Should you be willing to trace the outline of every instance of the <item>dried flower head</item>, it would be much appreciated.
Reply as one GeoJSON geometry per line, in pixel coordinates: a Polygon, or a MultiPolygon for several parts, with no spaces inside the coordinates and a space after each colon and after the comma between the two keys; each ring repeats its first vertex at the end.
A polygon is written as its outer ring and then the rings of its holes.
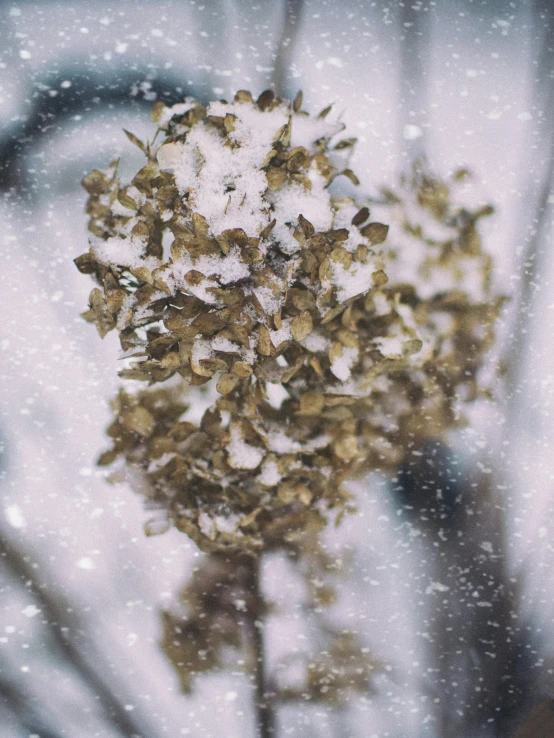
{"type": "Polygon", "coordinates": [[[154,515],[146,524],[146,534],[159,534],[173,524],[208,554],[180,594],[176,607],[164,613],[162,647],[178,672],[183,691],[190,691],[195,675],[240,662],[257,685],[259,716],[290,700],[344,704],[352,691],[370,690],[376,665],[353,631],[341,630],[320,615],[336,594],[329,578],[335,568],[321,537],[331,514],[339,520],[351,503],[342,482],[365,470],[396,471],[408,455],[463,421],[463,404],[483,394],[477,380],[502,301],[490,292],[490,260],[482,248],[478,222],[492,209],[465,207],[457,194],[466,173],[459,172],[448,182],[434,178],[418,165],[395,192],[384,189],[379,200],[360,202],[333,194],[333,182],[340,174],[359,184],[348,163],[355,139],[336,140],[343,125],[328,120],[329,107],[313,118],[301,110],[301,94],[290,105],[267,90],[256,100],[241,90],[231,104],[221,100],[204,106],[191,99],[169,108],[158,102],[152,114],[159,131],[149,145],[126,132],[147,160],[129,185],[121,185],[115,164],[87,175],[90,251],[76,259],[77,267],[97,280],[85,318],[96,325],[101,336],[117,329],[126,365],[120,376],[152,385],[138,392],[121,391],[113,403],[114,419],[108,431],[113,446],[100,457],[100,465],[119,463],[132,487],[144,496],[154,515]],[[278,665],[267,686],[259,625],[269,610],[258,584],[262,553],[287,556],[305,581],[306,609],[317,615],[320,651],[290,654],[292,661],[278,665]]]}
{"type": "Polygon", "coordinates": [[[347,163],[354,139],[335,140],[343,125],[327,119],[328,108],[315,118],[301,110],[301,95],[290,105],[266,91],[256,100],[242,90],[231,104],[220,100],[205,107],[190,99],[171,108],[155,105],[158,145],[145,144],[128,134],[148,160],[128,186],[121,186],[115,165],[85,177],[92,235],[90,251],[76,260],[79,269],[97,279],[85,317],[96,324],[101,335],[117,328],[125,357],[133,360],[120,376],[157,383],[174,378],[162,389],[148,389],[134,395],[122,392],[114,406],[116,418],[109,432],[115,445],[100,459],[104,465],[124,456],[131,481],[168,520],[149,522],[148,530],[155,533],[171,521],[206,551],[265,550],[285,545],[290,532],[322,519],[331,510],[344,510],[350,498],[340,485],[359,468],[395,469],[407,450],[427,435],[439,435],[457,421],[457,401],[476,395],[476,373],[490,340],[490,323],[497,307],[488,298],[489,260],[482,252],[477,225],[488,208],[473,212],[453,204],[450,186],[416,170],[398,195],[388,191],[371,207],[332,195],[330,184],[341,174],[358,183],[347,163]],[[467,291],[475,273],[481,276],[478,297],[467,291]],[[387,240],[390,221],[394,226],[394,238],[387,240]]]}

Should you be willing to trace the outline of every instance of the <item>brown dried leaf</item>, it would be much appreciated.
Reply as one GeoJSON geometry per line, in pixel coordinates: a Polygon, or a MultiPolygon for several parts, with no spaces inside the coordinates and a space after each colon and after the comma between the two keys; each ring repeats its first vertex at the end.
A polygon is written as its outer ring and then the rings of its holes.
{"type": "Polygon", "coordinates": [[[415,354],[421,351],[423,344],[420,339],[412,339],[403,343],[402,350],[403,356],[410,356],[415,354]]]}
{"type": "Polygon", "coordinates": [[[261,93],[257,100],[257,104],[260,110],[264,111],[270,108],[275,98],[275,94],[273,90],[268,89],[261,93]]]}
{"type": "Polygon", "coordinates": [[[298,217],[298,222],[301,229],[306,239],[310,238],[315,234],[315,229],[311,222],[306,219],[301,213],[298,217]]]}
{"type": "Polygon", "coordinates": [[[357,142],[357,138],[353,137],[343,139],[334,146],[334,150],[341,150],[347,148],[353,147],[357,142]]]}
{"type": "Polygon", "coordinates": [[[254,100],[250,92],[246,90],[239,90],[236,94],[234,98],[234,102],[241,103],[241,104],[246,103],[253,103],[254,100]]]}
{"type": "Polygon", "coordinates": [[[262,324],[259,324],[258,329],[258,352],[263,356],[271,356],[275,352],[275,348],[271,341],[269,332],[266,326],[262,324]]]}
{"type": "Polygon", "coordinates": [[[238,377],[242,378],[246,378],[252,375],[253,371],[251,366],[246,363],[242,361],[235,361],[232,367],[232,372],[238,377]]]}
{"type": "Polygon", "coordinates": [[[225,130],[229,133],[233,131],[235,127],[235,123],[237,119],[237,116],[233,114],[227,113],[224,118],[223,122],[225,130]]]}
{"type": "Polygon", "coordinates": [[[94,274],[96,270],[96,262],[93,256],[90,252],[85,253],[73,260],[78,269],[82,274],[94,274]]]}
{"type": "Polygon", "coordinates": [[[121,417],[123,424],[126,429],[135,433],[144,438],[151,436],[157,423],[151,413],[145,408],[141,406],[138,406],[122,415],[121,417]]]}
{"type": "Polygon", "coordinates": [[[111,184],[106,174],[94,168],[89,175],[85,176],[81,183],[85,190],[91,195],[107,194],[110,190],[111,184]]]}
{"type": "Polygon", "coordinates": [[[336,229],[329,231],[329,234],[328,234],[332,241],[337,242],[342,242],[347,240],[349,236],[349,231],[345,227],[340,229],[336,229]]]}
{"type": "Polygon", "coordinates": [[[193,230],[195,235],[200,236],[207,236],[209,231],[209,225],[205,217],[200,214],[196,212],[192,212],[192,219],[191,217],[193,230]]]}
{"type": "Polygon", "coordinates": [[[330,260],[326,257],[321,263],[319,267],[319,278],[321,282],[330,281],[333,277],[333,271],[332,266],[330,260]]]}
{"type": "Polygon", "coordinates": [[[329,254],[329,259],[341,265],[345,270],[349,269],[352,263],[353,258],[351,253],[339,245],[338,247],[334,248],[330,255],[329,254]]]}
{"type": "Polygon", "coordinates": [[[345,329],[341,329],[336,332],[336,336],[344,347],[354,349],[359,349],[360,345],[359,341],[355,333],[345,329]]]}
{"type": "Polygon", "coordinates": [[[129,141],[139,148],[145,155],[148,155],[148,147],[135,135],[126,129],[122,129],[129,140],[129,141]]]}
{"type": "Polygon", "coordinates": [[[355,185],[357,186],[361,183],[360,182],[358,178],[354,172],[351,169],[347,168],[341,173],[345,176],[355,185]]]}
{"type": "Polygon", "coordinates": [[[288,292],[287,302],[290,300],[295,308],[301,311],[316,309],[316,301],[314,295],[309,290],[297,288],[291,288],[288,292]]]}
{"type": "Polygon", "coordinates": [[[197,236],[189,241],[181,242],[192,257],[193,256],[195,259],[201,256],[215,256],[221,253],[222,250],[219,242],[214,238],[209,238],[206,236],[197,236]]]}
{"type": "Polygon", "coordinates": [[[332,444],[334,453],[344,462],[350,462],[358,456],[360,452],[356,436],[349,434],[341,434],[332,444]]]}
{"type": "Polygon", "coordinates": [[[271,167],[267,170],[266,175],[269,190],[275,191],[281,189],[285,183],[287,178],[287,170],[284,168],[271,167]]]}
{"type": "Polygon", "coordinates": [[[332,108],[333,107],[333,103],[331,103],[331,104],[322,110],[318,115],[318,119],[324,119],[328,115],[332,108]]]}
{"type": "Polygon", "coordinates": [[[298,415],[320,415],[325,405],[325,396],[321,393],[317,393],[311,392],[302,394],[300,398],[300,407],[298,411],[298,415]]]}
{"type": "Polygon", "coordinates": [[[192,286],[197,286],[203,282],[205,278],[203,274],[197,270],[191,270],[184,275],[185,281],[192,286]]]}
{"type": "Polygon", "coordinates": [[[371,245],[375,245],[383,243],[387,237],[389,226],[381,223],[374,222],[369,224],[361,229],[361,234],[370,241],[371,245]]]}
{"type": "Polygon", "coordinates": [[[369,248],[363,244],[359,244],[356,249],[355,256],[356,261],[363,263],[366,261],[369,254],[369,248]]]}
{"type": "Polygon", "coordinates": [[[372,273],[371,277],[372,277],[373,284],[377,287],[383,287],[388,281],[388,277],[383,270],[379,270],[372,273]]]}
{"type": "Polygon", "coordinates": [[[370,213],[368,207],[362,207],[352,219],[351,223],[355,226],[359,226],[366,221],[369,217],[370,213]]]}
{"type": "Polygon", "coordinates": [[[226,395],[233,391],[239,382],[240,381],[239,377],[235,374],[229,373],[225,373],[220,376],[216,386],[216,390],[222,395],[226,395]]]}
{"type": "Polygon", "coordinates": [[[311,315],[308,311],[304,311],[292,319],[290,326],[291,333],[294,339],[298,341],[304,340],[313,330],[313,321],[311,315]]]}
{"type": "Polygon", "coordinates": [[[161,100],[157,100],[154,105],[151,112],[151,118],[153,122],[157,124],[160,120],[165,106],[161,100]]]}

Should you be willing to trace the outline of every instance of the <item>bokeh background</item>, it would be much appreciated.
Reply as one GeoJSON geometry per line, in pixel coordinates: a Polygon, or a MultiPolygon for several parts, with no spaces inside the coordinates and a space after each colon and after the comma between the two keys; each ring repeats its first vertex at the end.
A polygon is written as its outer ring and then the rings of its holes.
{"type": "MultiPolygon", "coordinates": [[[[384,667],[367,696],[355,697],[339,712],[309,705],[288,708],[280,714],[280,734],[308,738],[438,738],[511,735],[499,716],[510,679],[487,672],[485,649],[502,659],[502,643],[515,639],[519,651],[510,673],[524,666],[521,711],[508,716],[517,722],[540,696],[551,693],[554,643],[553,527],[554,260],[552,255],[554,143],[554,8],[548,0],[374,0],[228,0],[43,2],[0,4],[0,592],[0,734],[9,738],[212,736],[254,736],[248,683],[232,673],[201,678],[192,697],[180,696],[176,675],[160,651],[160,609],[169,605],[199,558],[194,546],[175,530],[154,538],[144,537],[142,504],[126,486],[112,487],[95,465],[110,417],[109,402],[117,390],[117,337],[110,334],[103,342],[81,318],[91,286],[71,262],[88,248],[81,177],[119,157],[124,177],[139,169],[141,158],[122,132],[123,126],[144,138],[154,134],[148,111],[155,100],[231,98],[242,87],[256,94],[271,86],[286,97],[304,91],[304,108],[315,113],[331,103],[358,142],[352,164],[361,181],[360,191],[372,195],[422,155],[439,175],[466,165],[473,173],[474,201],[494,203],[496,214],[486,225],[486,245],[495,258],[497,288],[511,297],[500,324],[495,356],[507,369],[496,385],[497,401],[473,408],[469,425],[450,440],[467,480],[466,500],[475,513],[477,534],[456,552],[399,518],[397,501],[384,479],[373,477],[356,484],[360,513],[347,519],[329,543],[349,561],[335,616],[355,629],[384,667]],[[470,628],[462,594],[492,566],[491,587],[506,594],[497,643],[484,645],[470,628]],[[492,695],[488,728],[472,725],[475,702],[483,690],[492,695]],[[453,578],[453,562],[466,561],[468,586],[453,578]],[[443,599],[435,582],[448,582],[451,595],[443,599]],[[445,648],[445,627],[459,640],[445,648]]],[[[264,588],[281,607],[268,632],[270,656],[309,637],[294,575],[275,561],[264,570],[264,588]]]]}

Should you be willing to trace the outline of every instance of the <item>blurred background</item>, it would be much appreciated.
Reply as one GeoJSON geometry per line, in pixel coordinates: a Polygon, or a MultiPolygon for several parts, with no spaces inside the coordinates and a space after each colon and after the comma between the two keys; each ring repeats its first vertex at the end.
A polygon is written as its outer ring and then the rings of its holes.
{"type": "MultiPolygon", "coordinates": [[[[122,132],[123,126],[144,139],[155,132],[148,113],[155,100],[232,98],[237,89],[248,88],[256,95],[270,86],[287,98],[303,89],[305,110],[316,113],[331,103],[358,142],[352,162],[363,192],[372,196],[422,155],[439,175],[466,165],[474,174],[475,201],[493,203],[497,213],[486,222],[486,247],[495,257],[497,289],[511,296],[499,328],[496,354],[508,369],[497,385],[497,402],[474,407],[469,426],[452,437],[451,450],[463,470],[459,483],[474,521],[458,547],[442,547],[436,537],[398,515],[400,501],[384,479],[373,477],[355,485],[360,510],[332,534],[331,545],[348,554],[348,577],[342,581],[337,620],[347,621],[384,667],[368,696],[355,697],[340,711],[306,705],[281,711],[279,734],[309,738],[431,738],[507,736],[541,696],[552,694],[554,660],[553,533],[554,260],[552,255],[554,144],[554,6],[547,0],[374,0],[199,0],[132,2],[43,0],[0,4],[0,381],[0,734],[9,738],[172,736],[235,737],[254,735],[248,684],[234,674],[203,676],[191,697],[180,696],[177,677],[159,649],[161,608],[169,606],[199,558],[194,546],[178,531],[146,539],[142,501],[124,486],[110,486],[94,462],[105,446],[110,402],[118,387],[116,335],[100,341],[94,328],[81,319],[91,286],[71,261],[88,249],[82,176],[120,156],[123,180],[142,166],[141,157],[122,132]],[[495,594],[493,611],[475,617],[464,604],[484,576],[495,594]]],[[[269,645],[305,638],[294,575],[267,565],[263,585],[282,610],[269,626],[269,645]]]]}

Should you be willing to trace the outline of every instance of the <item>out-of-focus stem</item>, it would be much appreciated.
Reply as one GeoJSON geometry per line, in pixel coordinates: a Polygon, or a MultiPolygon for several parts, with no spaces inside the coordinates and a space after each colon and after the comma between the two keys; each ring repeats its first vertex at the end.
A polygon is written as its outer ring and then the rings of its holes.
{"type": "Polygon", "coordinates": [[[264,604],[260,586],[260,557],[251,558],[251,575],[249,589],[252,595],[252,604],[247,613],[247,620],[246,624],[254,658],[254,704],[256,720],[257,738],[275,738],[275,715],[273,702],[267,688],[266,661],[263,626],[264,604]]]}
{"type": "Polygon", "coordinates": [[[277,56],[273,80],[275,91],[278,96],[293,98],[298,90],[293,90],[291,85],[290,74],[290,67],[291,61],[294,57],[294,50],[300,26],[301,17],[303,9],[303,0],[286,0],[284,14],[282,30],[277,52],[277,56]]]}
{"type": "Polygon", "coordinates": [[[400,28],[399,90],[399,108],[402,142],[402,155],[406,157],[409,164],[425,157],[426,149],[425,125],[427,112],[426,50],[428,46],[429,21],[424,9],[411,2],[400,3],[398,14],[398,21],[400,28]]]}

